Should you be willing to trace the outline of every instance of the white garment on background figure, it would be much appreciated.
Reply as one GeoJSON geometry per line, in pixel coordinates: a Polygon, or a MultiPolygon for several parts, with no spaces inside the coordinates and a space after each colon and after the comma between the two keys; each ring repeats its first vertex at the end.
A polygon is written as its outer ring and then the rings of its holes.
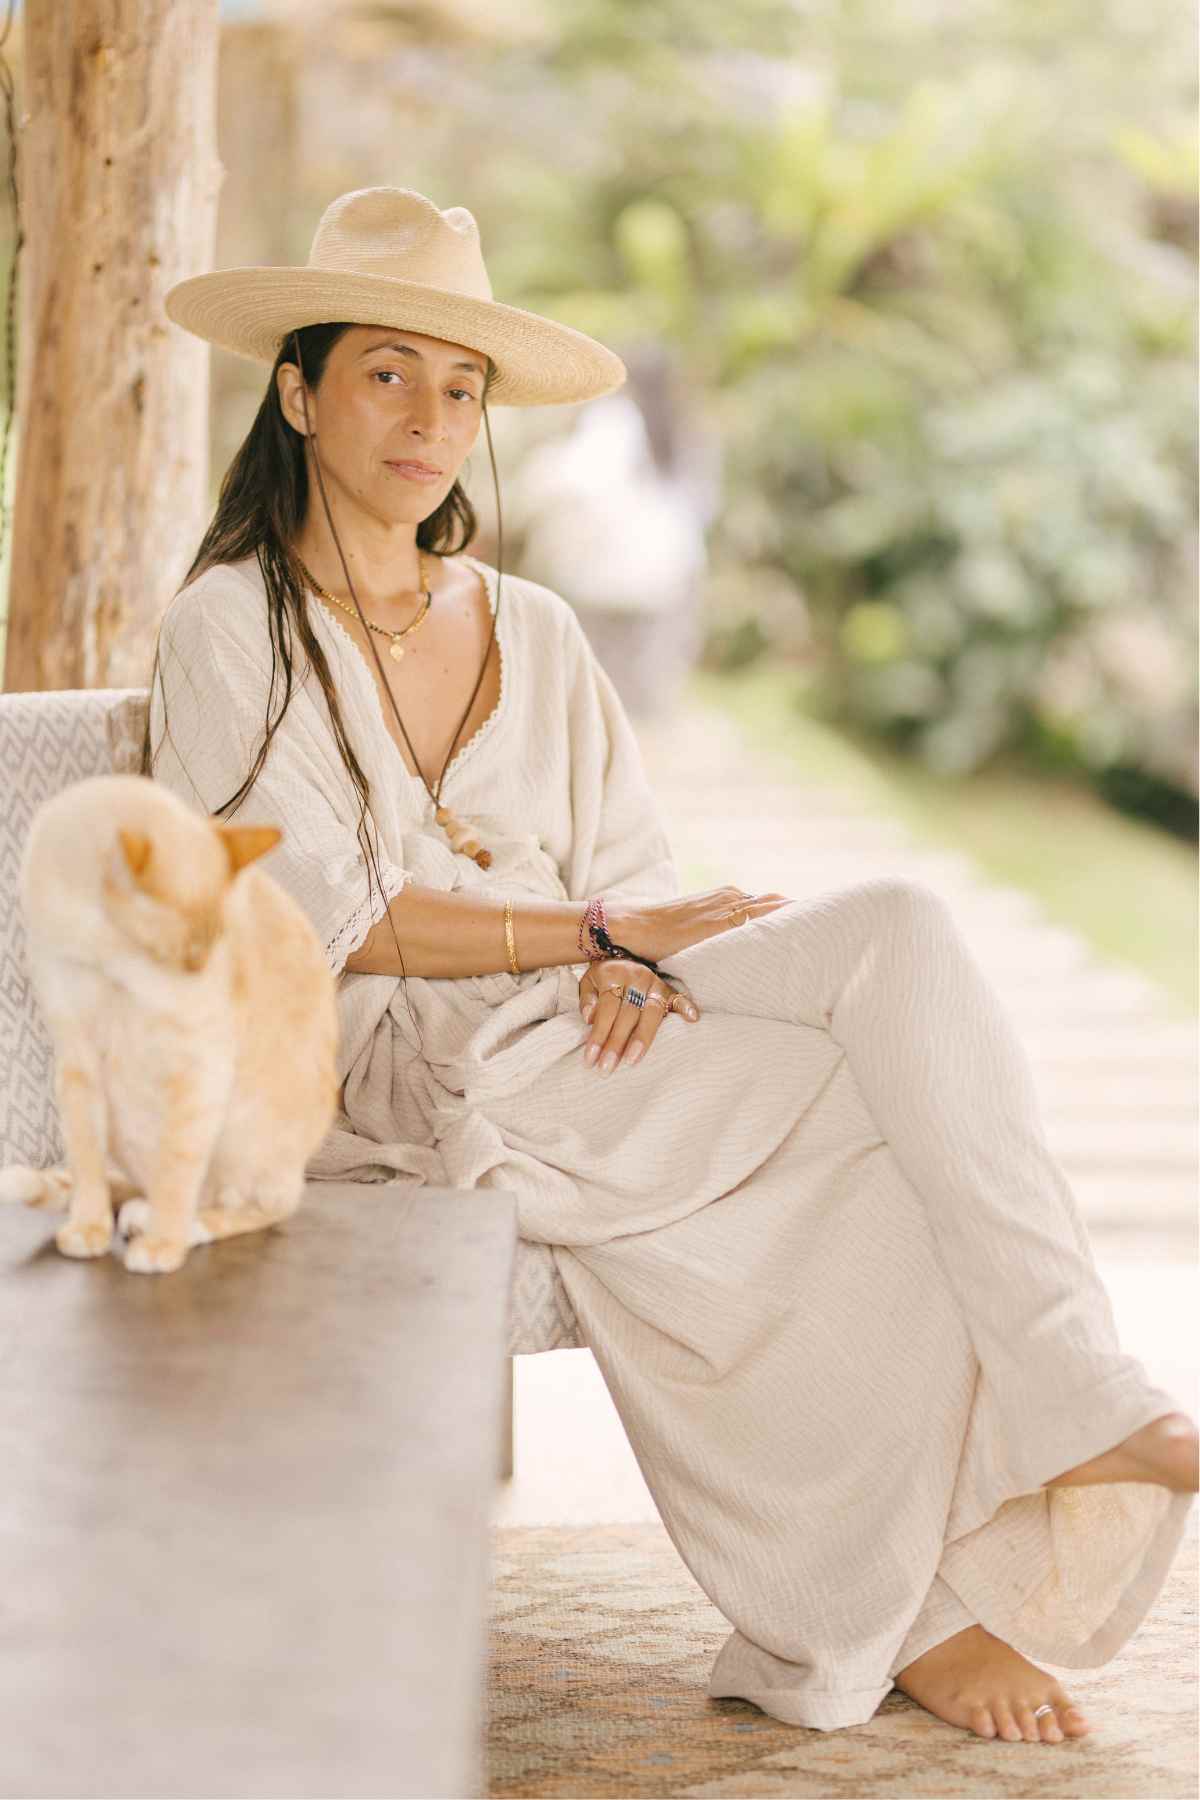
{"type": "MultiPolygon", "coordinates": [[[[1126,1642],[1162,1590],[1194,1497],[1139,1483],[1046,1490],[1039,1485],[1179,1405],[1123,1351],[1075,1201],[1047,1146],[1030,1070],[1012,1026],[943,902],[922,884],[883,876],[791,903],[662,961],[697,997],[700,1020],[667,1016],[644,1060],[605,1077],[583,1064],[577,965],[454,979],[340,974],[342,1111],[308,1171],[314,1179],[401,1180],[514,1193],[521,1236],[548,1244],[668,1531],[689,1570],[734,1627],[713,1665],[708,1692],[743,1696],[785,1721],[827,1730],[868,1720],[907,1661],[974,1621],[1028,1655],[1068,1668],[1101,1666],[1126,1642]]],[[[385,727],[374,677],[355,643],[314,597],[309,603],[354,747],[371,783],[386,898],[406,882],[557,899],[678,894],[678,875],[629,721],[567,602],[547,587],[506,574],[497,630],[503,664],[498,707],[450,763],[444,797],[496,853],[488,871],[451,849],[385,727]]],[[[262,737],[272,666],[262,577],[255,558],[211,570],[172,600],[162,630],[169,727],[155,775],[208,811],[242,785],[262,737]]],[[[237,823],[280,823],[286,839],[262,862],[311,916],[338,972],[384,907],[366,892],[356,793],[343,768],[318,685],[297,646],[297,692],[237,823]]],[[[480,575],[496,607],[496,571],[465,557],[480,575]]],[[[159,690],[150,710],[154,746],[164,733],[159,690]]]]}

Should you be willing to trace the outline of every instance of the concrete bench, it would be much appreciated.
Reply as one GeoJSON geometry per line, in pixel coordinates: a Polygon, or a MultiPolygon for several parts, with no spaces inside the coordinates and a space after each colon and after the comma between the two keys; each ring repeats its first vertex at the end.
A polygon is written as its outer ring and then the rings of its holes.
{"type": "MultiPolygon", "coordinates": [[[[4,1627],[0,1794],[471,1794],[462,1770],[474,1725],[467,1673],[476,1657],[482,1507],[491,1491],[481,1470],[513,1474],[512,1358],[584,1343],[548,1246],[516,1238],[512,1195],[316,1181],[288,1226],[198,1249],[176,1276],[127,1276],[116,1257],[76,1266],[52,1247],[57,1216],[5,1207],[0,1218],[9,1360],[26,1374],[4,1397],[6,1594],[26,1550],[31,1558],[20,1614],[36,1650],[4,1627]],[[287,1357],[319,1343],[332,1372],[310,1402],[287,1357]],[[161,1326],[172,1355],[143,1369],[129,1348],[147,1319],[161,1326]],[[142,1597],[161,1665],[139,1660],[126,1582],[142,1597]],[[204,1752],[183,1714],[189,1679],[210,1734],[237,1757],[204,1752]],[[283,1776],[269,1728],[302,1727],[305,1752],[283,1776]],[[38,1536],[38,1498],[54,1501],[54,1538],[38,1536]],[[213,1658],[223,1631],[233,1633],[229,1680],[213,1658]],[[419,1573],[424,1584],[406,1638],[407,1586],[419,1573]],[[458,1562],[434,1530],[441,1520],[458,1532],[458,1562]],[[106,1664],[89,1693],[84,1645],[106,1664]],[[289,1522],[287,1495],[302,1496],[306,1529],[289,1522]],[[404,1745],[420,1773],[412,1786],[395,1759],[404,1745]],[[241,1473],[247,1450],[259,1457],[260,1489],[241,1473]],[[239,1515],[264,1555],[242,1556],[239,1515]],[[22,1302],[36,1293],[52,1308],[44,1324],[22,1302]],[[273,1552],[266,1524],[274,1505],[282,1535],[273,1552]],[[42,1369],[23,1361],[26,1326],[42,1369]],[[354,1391],[360,1398],[341,1416],[334,1397],[354,1391]],[[153,1622],[158,1608],[173,1625],[164,1635],[153,1622]],[[353,1758],[340,1748],[362,1730],[353,1758]],[[242,1662],[240,1633],[256,1653],[242,1662]],[[315,1337],[311,1308],[326,1312],[315,1337]]],[[[137,772],[148,692],[128,688],[0,695],[0,1165],[52,1166],[65,1155],[53,1090],[53,1049],[28,979],[16,881],[26,834],[40,804],[64,786],[98,772],[137,772]]],[[[149,1330],[135,1339],[144,1357],[157,1343],[149,1330]]]]}
{"type": "Polygon", "coordinates": [[[494,1487],[517,1201],[505,1192],[313,1183],[299,1212],[279,1227],[194,1250],[182,1270],[161,1279],[127,1273],[116,1254],[81,1263],[60,1256],[53,1242],[54,1214],[6,1208],[0,1242],[6,1349],[0,1407],[4,1531],[0,1535],[0,1786],[3,1796],[452,1796],[482,1794],[491,1503],[494,1487]]]}

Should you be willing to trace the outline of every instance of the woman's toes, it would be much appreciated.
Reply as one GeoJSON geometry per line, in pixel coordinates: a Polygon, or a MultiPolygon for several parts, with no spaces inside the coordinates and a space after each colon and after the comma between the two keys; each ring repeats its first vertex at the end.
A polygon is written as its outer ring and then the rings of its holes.
{"type": "Polygon", "coordinates": [[[998,1734],[1002,1738],[1012,1741],[1021,1739],[1022,1732],[1011,1711],[1004,1702],[994,1702],[991,1710],[995,1718],[998,1734]]]}
{"type": "Polygon", "coordinates": [[[1052,1711],[1048,1713],[1043,1713],[1036,1720],[1040,1730],[1042,1740],[1046,1742],[1062,1742],[1064,1735],[1056,1713],[1052,1711]]]}
{"type": "Polygon", "coordinates": [[[1013,1710],[1021,1731],[1021,1735],[1026,1742],[1035,1742],[1041,1740],[1041,1719],[1034,1719],[1032,1703],[1018,1702],[1013,1710]]]}
{"type": "Polygon", "coordinates": [[[1059,1718],[1065,1733],[1072,1736],[1083,1736],[1091,1729],[1085,1715],[1076,1707],[1068,1705],[1059,1709],[1059,1718]]]}
{"type": "Polygon", "coordinates": [[[969,1716],[970,1727],[976,1734],[986,1738],[994,1737],[996,1733],[996,1726],[991,1713],[987,1706],[981,1704],[971,1708],[969,1716]]]}

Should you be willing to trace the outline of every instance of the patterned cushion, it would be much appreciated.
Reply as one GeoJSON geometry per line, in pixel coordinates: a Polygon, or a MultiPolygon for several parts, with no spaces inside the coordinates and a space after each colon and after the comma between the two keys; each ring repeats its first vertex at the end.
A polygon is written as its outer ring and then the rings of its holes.
{"type": "MultiPolygon", "coordinates": [[[[148,698],[145,688],[0,694],[0,1168],[17,1162],[39,1168],[63,1161],[65,1151],[53,1089],[53,1050],[26,972],[24,931],[18,903],[17,882],[20,859],[34,812],[45,799],[74,782],[102,772],[138,772],[148,698]]],[[[582,1345],[575,1316],[547,1244],[518,1239],[511,1294],[509,1351],[514,1355],[582,1345]]]]}

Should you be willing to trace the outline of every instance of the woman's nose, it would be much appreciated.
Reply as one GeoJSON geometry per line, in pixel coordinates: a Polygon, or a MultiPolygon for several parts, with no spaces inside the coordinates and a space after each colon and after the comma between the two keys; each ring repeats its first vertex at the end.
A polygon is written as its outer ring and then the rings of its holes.
{"type": "Polygon", "coordinates": [[[442,399],[432,388],[424,391],[418,391],[411,399],[409,411],[410,429],[420,425],[428,436],[444,436],[442,417],[442,399]]]}

